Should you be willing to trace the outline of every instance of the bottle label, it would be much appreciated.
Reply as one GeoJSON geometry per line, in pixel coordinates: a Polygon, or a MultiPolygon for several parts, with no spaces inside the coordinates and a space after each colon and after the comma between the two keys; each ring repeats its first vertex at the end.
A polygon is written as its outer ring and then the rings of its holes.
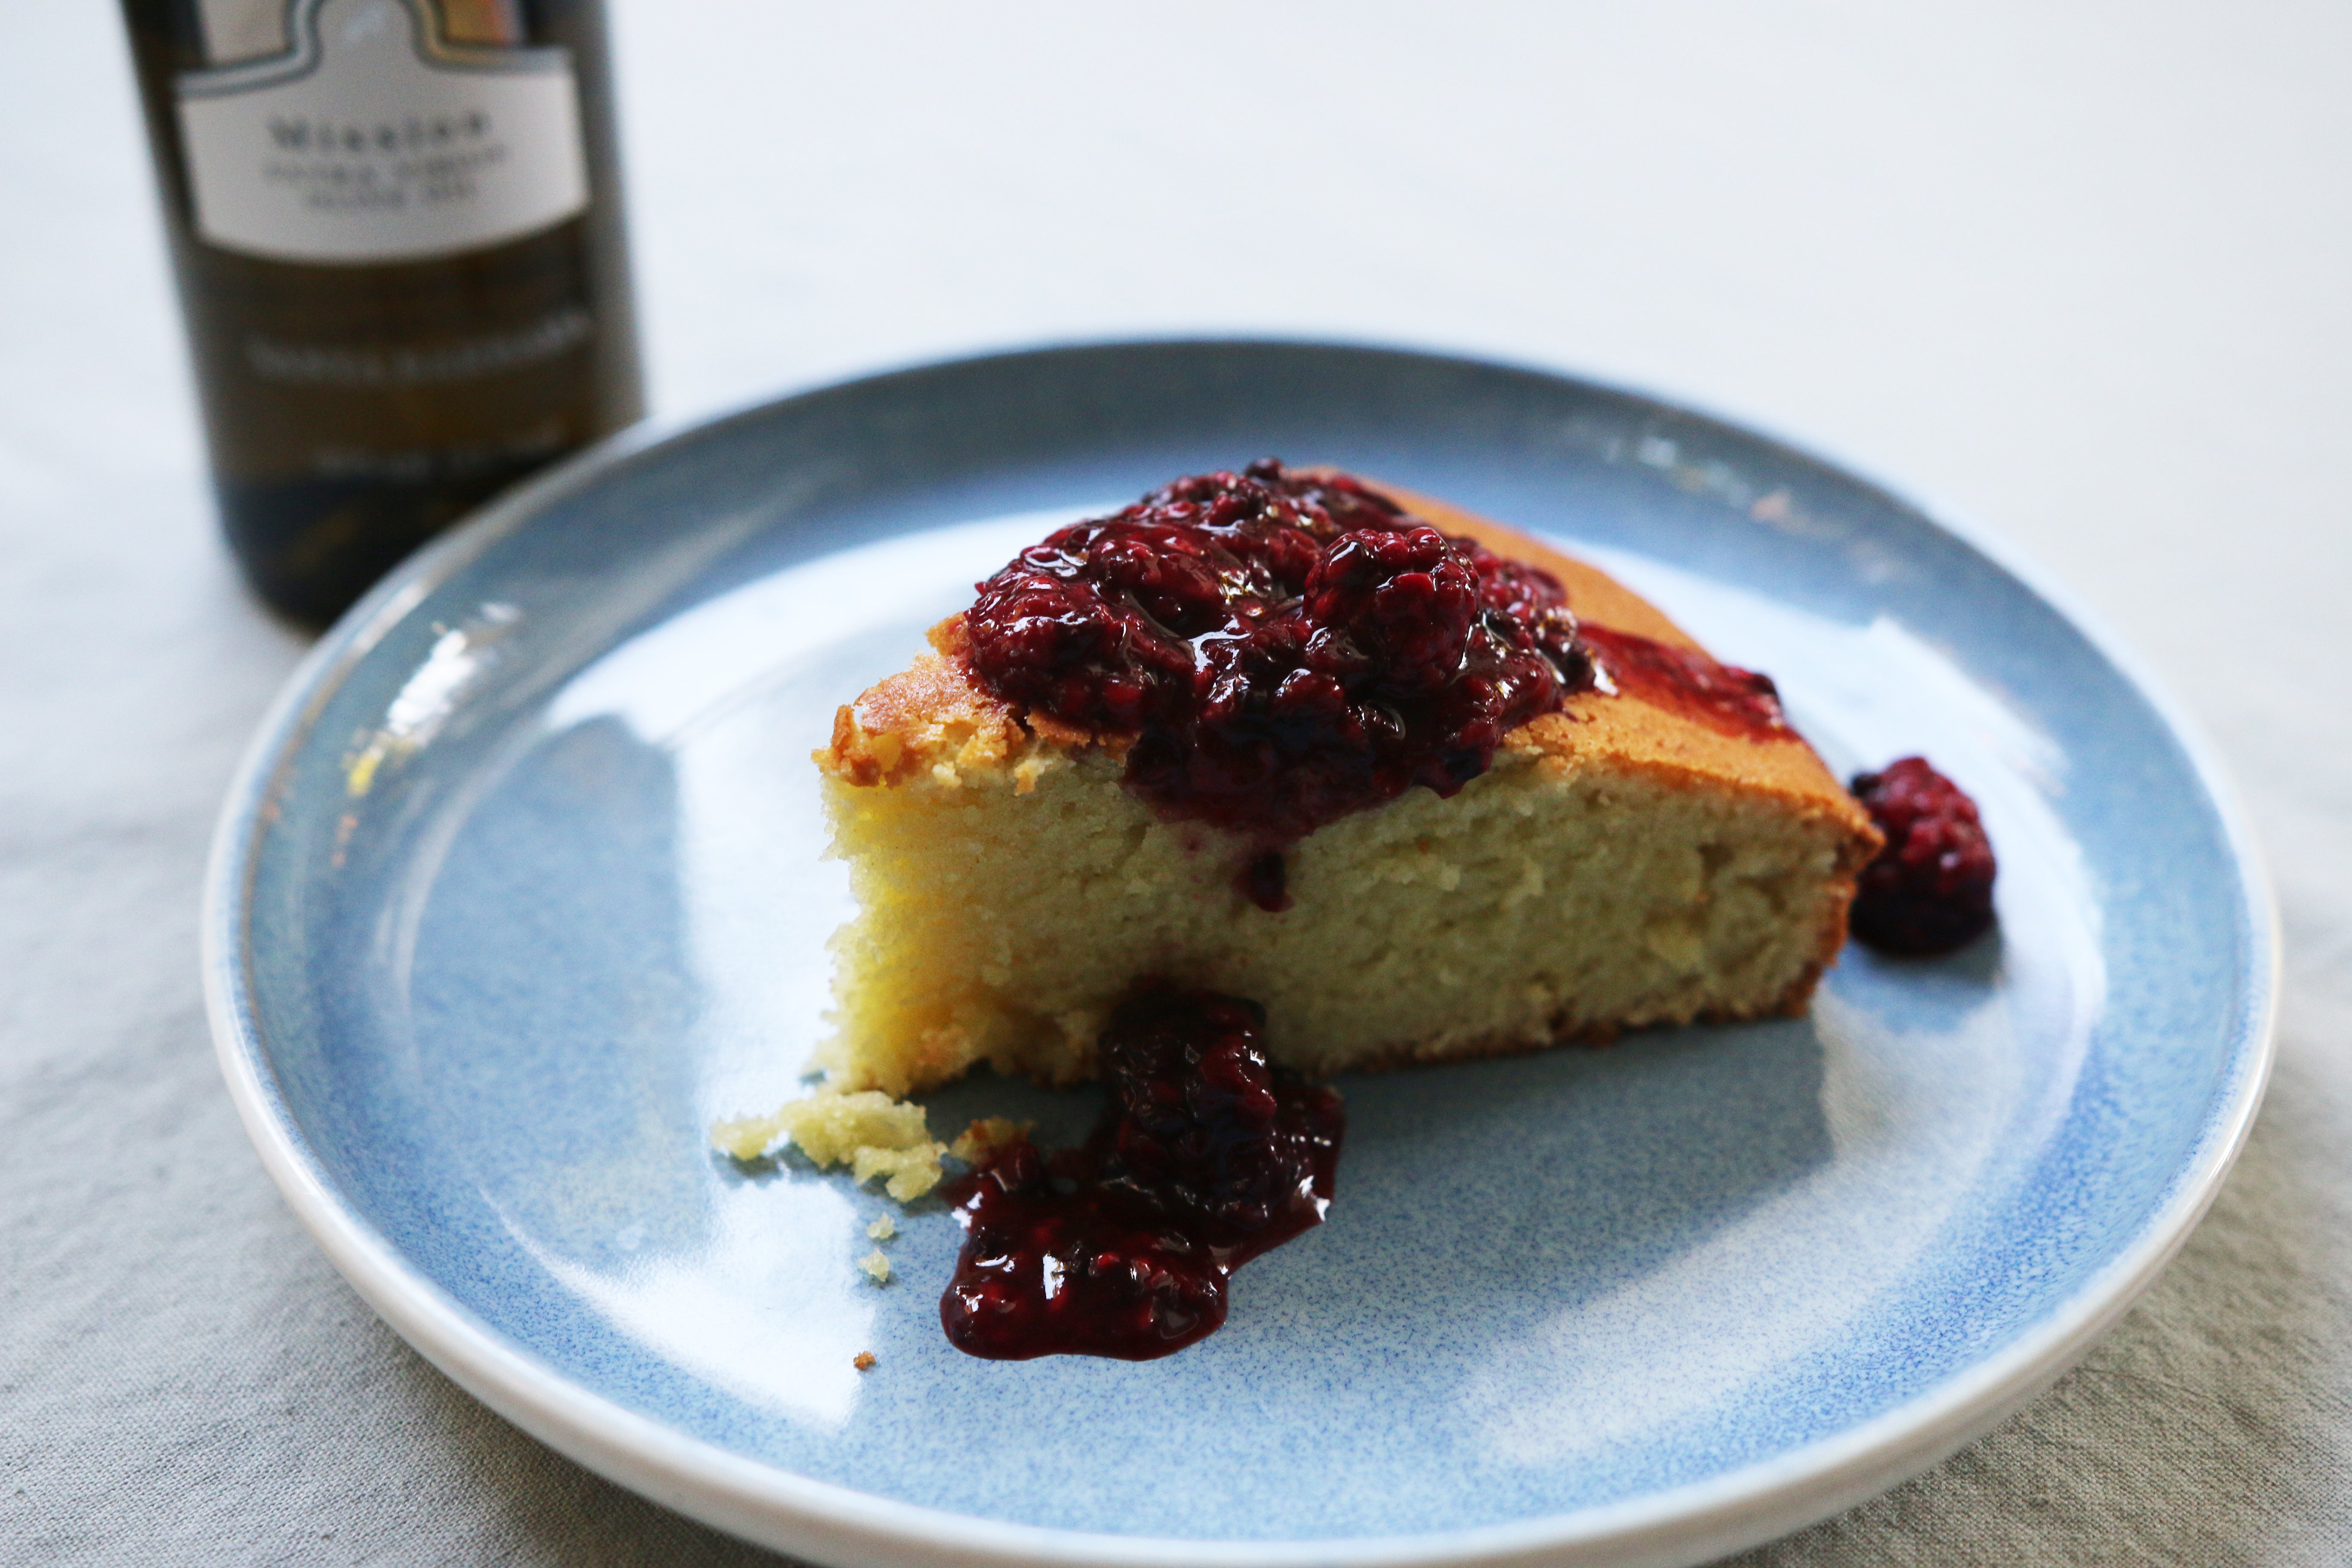
{"type": "Polygon", "coordinates": [[[499,244],[550,227],[584,210],[590,196],[571,52],[559,47],[488,47],[447,43],[426,0],[287,0],[283,36],[290,46],[276,56],[181,75],[176,87],[197,234],[209,244],[272,259],[352,264],[424,259],[499,244]]]}

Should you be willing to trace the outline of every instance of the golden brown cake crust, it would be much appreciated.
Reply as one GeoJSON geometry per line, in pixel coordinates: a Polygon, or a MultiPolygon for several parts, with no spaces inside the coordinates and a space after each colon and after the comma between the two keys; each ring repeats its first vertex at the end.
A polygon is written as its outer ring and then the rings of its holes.
{"type": "MultiPolygon", "coordinates": [[[[1433,1061],[1491,1060],[1526,1055],[1564,1045],[1580,1045],[1597,1049],[1613,1045],[1624,1031],[1620,1025],[1583,1025],[1559,1020],[1547,1039],[1534,1040],[1507,1034],[1448,1045],[1441,1057],[1430,1058],[1409,1045],[1350,1061],[1345,1070],[1352,1072],[1387,1072],[1424,1065],[1433,1061]]],[[[1715,1025],[1748,1022],[1761,1018],[1801,1016],[1808,1009],[1813,991],[1845,939],[1843,919],[1836,928],[1836,941],[1824,958],[1809,965],[1780,996],[1759,1008],[1704,1010],[1684,1022],[1715,1025]]]]}

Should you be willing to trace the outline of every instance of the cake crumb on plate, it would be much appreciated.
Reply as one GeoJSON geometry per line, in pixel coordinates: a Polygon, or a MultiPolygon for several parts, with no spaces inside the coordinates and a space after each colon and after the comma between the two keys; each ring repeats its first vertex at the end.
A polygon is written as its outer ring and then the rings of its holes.
{"type": "Polygon", "coordinates": [[[824,1092],[785,1104],[772,1114],[719,1121],[710,1130],[714,1147],[740,1161],[758,1160],[781,1137],[788,1139],[822,1169],[850,1164],[855,1181],[861,1184],[881,1174],[889,1196],[903,1203],[928,1193],[941,1178],[940,1157],[946,1147],[929,1139],[922,1108],[872,1090],[848,1093],[824,1092]]]}
{"type": "Polygon", "coordinates": [[[975,1119],[948,1147],[949,1155],[969,1163],[981,1163],[1000,1148],[1029,1134],[1034,1127],[1034,1122],[999,1117],[975,1119]]]}

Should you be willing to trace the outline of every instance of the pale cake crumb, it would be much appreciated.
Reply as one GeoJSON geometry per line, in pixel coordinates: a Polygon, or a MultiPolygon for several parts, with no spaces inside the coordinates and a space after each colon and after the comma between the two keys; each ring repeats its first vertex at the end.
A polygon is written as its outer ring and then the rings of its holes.
{"type": "Polygon", "coordinates": [[[1291,910],[1269,917],[1231,890],[1238,852],[1199,825],[1161,823],[1121,782],[1124,763],[1097,749],[1045,773],[1026,796],[969,770],[952,798],[924,776],[875,788],[826,779],[835,851],[848,859],[860,912],[835,939],[837,1033],[819,1057],[839,1088],[919,1095],[983,1063],[1004,1074],[1064,1084],[1096,1077],[1093,1028],[1138,975],[1169,971],[1263,1004],[1278,1061],[1307,1074],[1519,1049],[1649,1024],[1766,1016],[1800,1007],[1842,934],[1853,872],[1873,845],[1837,806],[1601,759],[1570,761],[1507,745],[1492,768],[1448,800],[1423,789],[1325,826],[1290,850],[1291,910]]]}
{"type": "Polygon", "coordinates": [[[1034,1121],[1017,1121],[1009,1118],[992,1117],[975,1120],[949,1147],[948,1152],[952,1157],[969,1163],[977,1163],[998,1149],[1030,1133],[1034,1125],[1034,1121]]]}
{"type": "Polygon", "coordinates": [[[878,1285],[888,1284],[893,1277],[892,1266],[882,1252],[877,1249],[858,1260],[858,1268],[878,1285]]]}
{"type": "Polygon", "coordinates": [[[896,1234],[896,1226],[889,1215],[877,1216],[866,1228],[868,1237],[878,1241],[891,1239],[896,1234]]]}
{"type": "Polygon", "coordinates": [[[922,1108],[872,1090],[849,1093],[823,1092],[782,1105],[772,1115],[721,1121],[712,1128],[713,1145],[738,1160],[758,1159],[781,1137],[788,1140],[822,1168],[849,1165],[859,1184],[881,1175],[889,1196],[905,1203],[928,1193],[940,1180],[944,1145],[930,1140],[922,1108]]]}
{"type": "Polygon", "coordinates": [[[747,1162],[760,1159],[782,1130],[782,1117],[771,1115],[748,1117],[719,1121],[709,1131],[714,1148],[735,1159],[747,1162]]]}

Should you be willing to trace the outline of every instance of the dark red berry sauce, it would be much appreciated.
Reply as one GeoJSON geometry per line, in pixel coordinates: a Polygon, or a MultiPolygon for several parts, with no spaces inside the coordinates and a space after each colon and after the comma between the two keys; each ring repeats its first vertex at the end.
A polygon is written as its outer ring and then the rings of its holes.
{"type": "Polygon", "coordinates": [[[1974,801],[1921,758],[1915,756],[1897,761],[1880,773],[1857,774],[1851,789],[1887,838],[1885,849],[1863,872],[1849,920],[1854,936],[1874,947],[1898,954],[1926,955],[1951,952],[1976,939],[1994,924],[1993,892],[1996,861],[1974,801]]]}
{"type": "Polygon", "coordinates": [[[1622,695],[1676,710],[1719,731],[1752,740],[1795,739],[1797,734],[1785,721],[1774,683],[1769,676],[1720,663],[1703,651],[1684,648],[1598,625],[1586,625],[1579,631],[1602,677],[1622,695]]]}
{"type": "Polygon", "coordinates": [[[1044,1156],[1025,1137],[1011,1142],[943,1189],[968,1235],[940,1312],[950,1342],[977,1357],[1014,1360],[1062,1352],[1144,1361],[1169,1354],[1213,1332],[1226,1318],[1228,1277],[1244,1263],[1320,1223],[1331,1200],[1345,1120],[1339,1095],[1271,1068],[1262,1047],[1264,1012],[1250,1001],[1148,982],[1113,1014],[1099,1044],[1109,1099],[1100,1123],[1083,1147],[1044,1156]]]}
{"type": "MultiPolygon", "coordinates": [[[[1211,823],[1276,849],[1341,816],[1390,800],[1419,784],[1447,796],[1486,770],[1503,736],[1590,683],[1590,664],[1560,584],[1549,574],[1436,531],[1352,478],[1298,475],[1271,461],[1179,480],[1114,516],[1062,528],[987,580],[966,620],[966,657],[976,681],[994,694],[1068,726],[1129,738],[1125,781],[1166,816],[1211,823]]],[[[1239,881],[1262,908],[1281,908],[1280,880],[1255,862],[1239,881]]]]}

